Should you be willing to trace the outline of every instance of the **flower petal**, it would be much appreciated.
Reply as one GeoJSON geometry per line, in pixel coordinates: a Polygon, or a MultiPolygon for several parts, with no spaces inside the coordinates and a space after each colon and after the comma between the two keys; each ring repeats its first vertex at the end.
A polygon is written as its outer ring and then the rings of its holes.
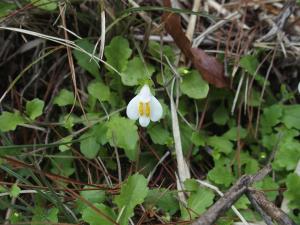
{"type": "Polygon", "coordinates": [[[149,118],[145,116],[141,116],[139,119],[139,122],[142,127],[147,127],[148,126],[150,122],[150,118],[149,118]]]}
{"type": "Polygon", "coordinates": [[[138,106],[140,98],[139,96],[135,96],[129,103],[127,106],[126,111],[126,113],[128,117],[129,118],[133,120],[137,120],[139,117],[138,106]]]}
{"type": "Polygon", "coordinates": [[[150,101],[152,95],[150,89],[148,85],[144,85],[140,91],[138,95],[140,96],[140,102],[141,100],[144,104],[145,103],[150,101]]]}
{"type": "Polygon", "coordinates": [[[154,96],[152,96],[150,102],[150,110],[151,108],[150,115],[151,121],[155,122],[156,121],[157,121],[162,117],[163,111],[162,105],[160,103],[154,96]]]}

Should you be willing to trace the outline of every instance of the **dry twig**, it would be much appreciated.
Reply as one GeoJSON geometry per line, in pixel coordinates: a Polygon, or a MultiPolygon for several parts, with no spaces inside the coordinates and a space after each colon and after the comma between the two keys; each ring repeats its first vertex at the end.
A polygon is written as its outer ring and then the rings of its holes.
{"type": "Polygon", "coordinates": [[[247,192],[248,194],[258,205],[266,214],[274,220],[280,225],[296,225],[296,223],[289,218],[286,214],[273,203],[268,200],[267,199],[263,192],[252,189],[249,189],[247,192]]]}
{"type": "Polygon", "coordinates": [[[191,224],[194,225],[210,225],[214,224],[220,216],[224,214],[242,195],[246,192],[249,186],[253,184],[253,183],[262,179],[271,171],[271,167],[272,166],[268,165],[267,166],[260,170],[257,174],[253,175],[245,175],[240,178],[236,183],[236,184],[231,187],[219,200],[197,219],[191,224]]]}

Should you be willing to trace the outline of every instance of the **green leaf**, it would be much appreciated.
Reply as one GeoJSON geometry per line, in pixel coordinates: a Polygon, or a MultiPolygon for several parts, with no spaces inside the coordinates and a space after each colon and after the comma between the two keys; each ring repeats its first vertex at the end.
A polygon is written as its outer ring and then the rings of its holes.
{"type": "Polygon", "coordinates": [[[169,67],[165,67],[163,71],[157,74],[156,79],[157,83],[163,86],[165,85],[172,80],[173,76],[173,72],[172,71],[169,67]]]}
{"type": "Polygon", "coordinates": [[[195,218],[200,216],[213,202],[215,196],[213,192],[210,190],[199,187],[197,191],[191,193],[187,201],[187,205],[189,212],[185,210],[182,213],[182,218],[186,220],[194,219],[195,218]]]}
{"type": "Polygon", "coordinates": [[[174,62],[175,60],[175,55],[172,48],[168,45],[164,45],[163,44],[162,49],[160,44],[154,41],[149,41],[148,47],[149,49],[150,54],[157,59],[161,60],[161,50],[163,55],[163,60],[165,56],[166,57],[168,58],[170,62],[174,62]]]}
{"type": "Polygon", "coordinates": [[[108,128],[106,123],[100,123],[98,124],[93,126],[93,132],[97,142],[102,145],[106,144],[108,141],[107,134],[106,136],[108,128]]]}
{"type": "Polygon", "coordinates": [[[86,51],[87,53],[81,51],[76,49],[72,51],[77,61],[81,68],[88,72],[96,78],[99,78],[100,76],[98,64],[92,57],[87,54],[88,53],[93,54],[94,47],[95,46],[88,41],[90,40],[84,39],[79,39],[81,40],[77,40],[76,43],[79,47],[86,51]]]}
{"type": "Polygon", "coordinates": [[[56,174],[67,177],[71,176],[75,171],[73,164],[73,160],[71,151],[67,151],[65,152],[60,152],[54,155],[53,154],[53,159],[51,159],[51,161],[52,167],[50,171],[55,174],[56,174]]]}
{"type": "Polygon", "coordinates": [[[238,201],[233,205],[238,209],[248,209],[250,204],[249,200],[244,196],[240,196],[242,197],[238,199],[238,201]]]}
{"type": "Polygon", "coordinates": [[[293,105],[289,105],[284,107],[283,112],[283,116],[282,121],[289,129],[291,128],[295,128],[299,130],[300,130],[300,104],[297,104],[293,105]]]}
{"type": "Polygon", "coordinates": [[[80,141],[80,150],[83,155],[89,159],[94,159],[97,155],[99,151],[100,147],[99,143],[97,141],[96,137],[92,134],[89,131],[88,133],[81,135],[83,136],[79,137],[84,139],[80,141]]]}
{"type": "Polygon", "coordinates": [[[34,209],[34,215],[32,218],[32,225],[42,225],[46,222],[58,223],[58,214],[59,210],[56,208],[52,208],[48,209],[48,210],[38,206],[37,205],[34,209]]]}
{"type": "Polygon", "coordinates": [[[266,176],[262,181],[256,182],[254,184],[255,188],[257,188],[259,190],[273,190],[271,191],[265,191],[265,193],[267,197],[270,201],[275,201],[276,198],[278,194],[279,185],[274,181],[272,177],[268,176],[266,176]]]}
{"type": "MultiPolygon", "coordinates": [[[[104,202],[105,200],[105,191],[101,190],[84,190],[86,191],[81,191],[80,194],[84,199],[91,203],[97,203],[99,204],[104,202]]],[[[78,207],[80,210],[81,211],[86,208],[87,205],[78,198],[77,205],[78,203],[78,207]]],[[[93,187],[88,186],[84,186],[84,189],[88,189],[93,187]]]]}
{"type": "MultiPolygon", "coordinates": [[[[63,152],[69,150],[72,144],[73,143],[69,143],[67,144],[59,145],[59,147],[58,147],[61,152],[63,152]]],[[[71,142],[73,138],[73,137],[74,136],[71,135],[67,136],[61,139],[60,142],[71,142]]]]}
{"type": "Polygon", "coordinates": [[[213,151],[220,152],[227,154],[228,154],[233,151],[233,146],[232,142],[230,142],[227,138],[223,137],[216,136],[212,136],[208,138],[207,143],[209,145],[214,148],[213,151]]]}
{"type": "Polygon", "coordinates": [[[121,77],[122,79],[122,83],[125,85],[130,86],[134,86],[140,84],[146,80],[150,79],[155,70],[154,71],[154,67],[149,65],[145,65],[143,61],[138,57],[135,57],[129,61],[128,64],[127,69],[123,72],[121,77]]]}
{"type": "MultiPolygon", "coordinates": [[[[256,173],[259,169],[259,165],[258,160],[253,158],[246,152],[241,152],[240,155],[240,163],[243,167],[245,164],[245,173],[248,174],[252,174],[256,173]]],[[[236,165],[239,163],[235,163],[236,165]]]]}
{"type": "Polygon", "coordinates": [[[10,191],[10,196],[15,198],[19,196],[17,195],[19,195],[21,190],[17,185],[18,184],[13,184],[10,191]]]}
{"type": "Polygon", "coordinates": [[[184,186],[186,191],[189,192],[195,192],[200,188],[201,188],[199,184],[195,179],[191,178],[187,179],[184,182],[184,186]]]}
{"type": "Polygon", "coordinates": [[[273,169],[282,168],[283,168],[289,171],[293,170],[296,168],[297,164],[300,159],[300,153],[299,149],[300,145],[299,143],[295,144],[289,143],[292,145],[280,148],[276,155],[274,163],[275,168],[273,169]],[[298,148],[298,149],[291,147],[293,145],[298,148]]]}
{"type": "MultiPolygon", "coordinates": [[[[258,70],[256,73],[257,67],[258,69],[259,63],[257,57],[254,55],[248,55],[241,57],[240,62],[240,66],[251,75],[254,76],[255,80],[262,86],[263,86],[265,82],[265,78],[260,74],[259,74],[258,70]]],[[[269,81],[267,81],[266,84],[269,85],[269,81]]]]}
{"type": "Polygon", "coordinates": [[[73,127],[76,123],[80,123],[81,121],[81,119],[77,116],[73,114],[69,114],[65,115],[61,115],[59,121],[61,124],[61,126],[67,129],[71,132],[73,127]]]}
{"type": "Polygon", "coordinates": [[[191,140],[191,138],[193,131],[189,126],[184,123],[180,123],[179,125],[180,129],[180,133],[182,145],[183,152],[184,154],[188,154],[192,145],[191,140]]]}
{"type": "Polygon", "coordinates": [[[234,178],[231,171],[229,167],[224,166],[220,164],[218,164],[211,170],[210,170],[208,174],[208,178],[212,181],[217,184],[221,184],[227,187],[234,181],[234,178]]]}
{"type": "Polygon", "coordinates": [[[196,146],[205,146],[205,137],[199,132],[193,132],[191,138],[192,143],[196,146]]]}
{"type": "Polygon", "coordinates": [[[169,131],[161,126],[160,124],[155,124],[147,129],[147,131],[149,134],[153,143],[157,144],[164,145],[170,142],[171,136],[169,131]]]}
{"type": "Polygon", "coordinates": [[[272,127],[278,124],[279,123],[282,116],[283,110],[283,106],[278,104],[276,104],[269,107],[267,107],[263,109],[263,113],[261,121],[262,125],[265,126],[272,127]]]}
{"type": "Polygon", "coordinates": [[[18,125],[20,125],[25,124],[25,120],[23,118],[19,113],[18,111],[17,111],[13,113],[8,112],[4,111],[0,116],[0,131],[4,132],[11,131],[15,130],[18,125]]]}
{"type": "Polygon", "coordinates": [[[269,135],[265,134],[264,136],[263,134],[262,141],[263,146],[267,148],[268,150],[272,150],[278,141],[277,142],[278,136],[279,135],[277,135],[273,133],[269,135]]]}
{"type": "Polygon", "coordinates": [[[182,210],[182,218],[187,219],[189,219],[197,217],[209,206],[213,203],[214,196],[215,196],[213,192],[211,190],[201,187],[198,182],[194,179],[186,179],[184,182],[184,186],[186,191],[191,193],[187,202],[187,206],[189,211],[185,210],[182,210]]]}
{"type": "Polygon", "coordinates": [[[58,0],[38,0],[40,1],[35,0],[31,0],[31,3],[35,6],[41,9],[48,11],[52,11],[56,9],[58,5],[58,0]]]}
{"type": "Polygon", "coordinates": [[[122,225],[127,225],[128,223],[128,219],[133,216],[133,214],[135,206],[144,202],[144,200],[148,193],[147,180],[146,178],[139,174],[135,174],[131,176],[130,176],[126,182],[122,184],[120,195],[116,196],[115,200],[114,201],[117,205],[120,213],[121,211],[122,213],[119,222],[122,225]]]}
{"type": "Polygon", "coordinates": [[[258,60],[257,60],[256,56],[250,55],[245,55],[247,56],[243,56],[240,60],[240,66],[244,69],[249,73],[252,75],[255,75],[255,73],[259,64],[258,60]]]}
{"type": "Polygon", "coordinates": [[[190,74],[185,75],[182,79],[182,83],[180,83],[180,88],[182,92],[191,98],[197,99],[201,99],[206,98],[209,90],[209,86],[207,82],[202,79],[202,78],[197,71],[193,70],[190,74]]]}
{"type": "Polygon", "coordinates": [[[164,188],[157,188],[149,190],[148,194],[145,200],[146,205],[149,205],[149,208],[153,208],[153,206],[155,206],[159,208],[159,209],[172,215],[178,211],[179,209],[179,204],[177,198],[176,192],[174,192],[164,188]]]}
{"type": "Polygon", "coordinates": [[[109,45],[105,47],[105,49],[104,54],[107,60],[108,65],[109,64],[116,69],[120,73],[126,70],[129,57],[131,56],[132,51],[129,47],[129,42],[124,38],[120,36],[115,36],[111,41],[109,45]]]}
{"type": "Polygon", "coordinates": [[[70,91],[66,89],[62,89],[59,93],[54,99],[54,102],[53,103],[58,105],[59,106],[73,105],[75,98],[73,92],[70,91]]]}
{"type": "Polygon", "coordinates": [[[214,112],[213,115],[213,119],[214,123],[218,124],[219,125],[225,125],[229,119],[228,111],[226,109],[222,103],[214,112]]]}
{"type": "Polygon", "coordinates": [[[9,218],[10,225],[11,224],[13,224],[22,223],[20,222],[25,221],[24,215],[20,212],[15,210],[12,210],[12,212],[9,218]]]}
{"type": "Polygon", "coordinates": [[[286,183],[287,189],[284,193],[284,195],[289,201],[289,205],[292,209],[299,208],[300,202],[300,176],[295,173],[290,173],[292,174],[289,174],[286,180],[286,183]]]}
{"type": "MultiPolygon", "coordinates": [[[[87,190],[85,191],[81,191],[80,194],[84,199],[90,202],[95,203],[100,203],[104,202],[105,198],[105,191],[101,190],[87,190]]],[[[93,188],[89,186],[88,186],[84,186],[84,189],[93,188]]]]}
{"type": "Polygon", "coordinates": [[[15,3],[12,3],[0,2],[0,18],[5,16],[9,14],[11,11],[16,9],[17,7],[15,3]]]}
{"type": "Polygon", "coordinates": [[[259,169],[259,164],[257,160],[253,159],[249,159],[246,164],[245,171],[246,174],[252,174],[256,173],[259,169]]]}
{"type": "Polygon", "coordinates": [[[138,138],[137,127],[134,121],[122,117],[116,116],[110,119],[107,126],[108,126],[107,137],[109,139],[111,147],[112,146],[116,146],[125,150],[126,155],[130,160],[134,160],[136,157],[136,151],[138,138]]]}
{"type": "Polygon", "coordinates": [[[49,221],[56,223],[58,222],[58,214],[59,210],[56,208],[52,208],[51,209],[50,208],[48,212],[48,216],[47,216],[49,221]]]}
{"type": "Polygon", "coordinates": [[[37,98],[36,98],[32,100],[27,102],[26,105],[26,113],[30,118],[30,119],[34,120],[35,119],[41,115],[42,115],[45,102],[37,98]]]}
{"type": "Polygon", "coordinates": [[[89,94],[100,101],[108,101],[110,98],[110,90],[106,85],[99,81],[92,81],[88,86],[88,90],[89,94]]]}
{"type": "Polygon", "coordinates": [[[233,127],[231,128],[230,128],[227,132],[223,134],[223,137],[233,141],[237,141],[239,136],[240,140],[241,139],[247,138],[246,137],[248,133],[247,130],[241,127],[237,128],[239,127],[233,127]]]}
{"type": "MultiPolygon", "coordinates": [[[[218,225],[230,225],[234,224],[234,220],[227,218],[223,219],[225,218],[221,218],[217,220],[216,223],[218,225]]],[[[244,217],[244,212],[243,215],[244,217]]]]}
{"type": "Polygon", "coordinates": [[[109,218],[114,221],[116,218],[116,216],[113,210],[109,207],[103,204],[99,204],[97,203],[93,205],[105,215],[103,215],[101,214],[96,212],[96,211],[89,207],[87,207],[83,210],[82,215],[82,219],[90,225],[113,225],[115,224],[108,219],[109,218]]]}
{"type": "Polygon", "coordinates": [[[258,107],[261,103],[260,95],[261,95],[259,91],[258,91],[253,88],[252,89],[249,96],[248,100],[248,104],[249,106],[258,107]]]}
{"type": "MultiPolygon", "coordinates": [[[[300,145],[299,140],[295,139],[299,134],[299,132],[295,130],[286,128],[283,128],[281,132],[281,138],[278,144],[278,150],[277,150],[273,164],[274,169],[276,170],[280,170],[284,169],[290,171],[295,169],[299,160],[300,160],[300,145]]],[[[276,139],[274,145],[278,142],[276,139]]]]}

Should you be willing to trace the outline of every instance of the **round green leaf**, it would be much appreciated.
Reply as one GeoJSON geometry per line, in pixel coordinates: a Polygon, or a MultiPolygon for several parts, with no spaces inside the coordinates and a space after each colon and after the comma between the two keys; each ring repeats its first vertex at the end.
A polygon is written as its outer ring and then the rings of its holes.
{"type": "Polygon", "coordinates": [[[156,144],[164,145],[168,143],[171,138],[170,132],[166,129],[161,126],[159,123],[148,128],[147,130],[153,142],[156,144]]]}
{"type": "Polygon", "coordinates": [[[229,167],[226,167],[222,165],[218,164],[213,168],[213,169],[209,171],[208,176],[208,178],[212,181],[217,184],[222,184],[226,187],[228,187],[234,180],[234,178],[231,172],[229,167]]]}
{"type": "Polygon", "coordinates": [[[145,177],[139,174],[135,174],[135,175],[130,176],[126,182],[122,185],[120,195],[116,196],[115,201],[119,209],[122,213],[119,221],[121,225],[127,225],[128,223],[128,219],[132,216],[134,211],[134,207],[139,204],[143,203],[144,200],[148,193],[147,180],[145,177]]]}
{"type": "Polygon", "coordinates": [[[44,101],[41,100],[37,98],[36,98],[32,100],[27,102],[26,105],[26,114],[33,120],[41,115],[42,115],[44,106],[44,101]]]}
{"type": "Polygon", "coordinates": [[[74,97],[75,99],[73,92],[70,91],[66,89],[62,89],[59,93],[54,99],[54,102],[52,103],[59,105],[57,106],[61,106],[72,105],[74,102],[74,97]]]}
{"type": "MultiPolygon", "coordinates": [[[[86,54],[86,53],[76,49],[73,52],[78,64],[79,64],[81,68],[88,72],[96,78],[99,78],[100,75],[99,70],[98,63],[93,60],[90,55],[86,54]]],[[[76,41],[76,44],[81,48],[87,52],[93,55],[94,45],[90,43],[87,39],[81,39],[76,41]]]]}
{"type": "Polygon", "coordinates": [[[12,113],[8,112],[3,112],[0,116],[0,130],[3,132],[15,130],[18,125],[21,125],[25,123],[24,119],[23,118],[19,113],[19,112],[12,113]]]}
{"type": "Polygon", "coordinates": [[[17,185],[18,184],[13,184],[12,188],[11,186],[10,195],[11,197],[15,197],[15,198],[19,195],[21,190],[17,185]]]}
{"type": "Polygon", "coordinates": [[[153,67],[149,65],[145,65],[143,61],[138,57],[134,57],[133,59],[128,62],[128,66],[126,71],[123,73],[122,74],[122,83],[125,85],[130,86],[134,86],[139,84],[149,79],[154,72],[154,67],[153,67]]]}
{"type": "Polygon", "coordinates": [[[122,72],[127,68],[128,59],[133,51],[129,48],[129,42],[124,38],[120,36],[117,36],[112,39],[109,45],[105,47],[105,49],[104,54],[107,60],[107,63],[116,69],[117,71],[122,72]]]}
{"type": "Polygon", "coordinates": [[[214,123],[218,124],[219,125],[225,125],[226,123],[229,119],[228,111],[226,109],[223,104],[221,105],[214,111],[213,115],[213,119],[214,123]]]}
{"type": "Polygon", "coordinates": [[[193,132],[191,138],[192,143],[197,146],[205,146],[205,139],[204,135],[198,132],[193,132]]]}
{"type": "Polygon", "coordinates": [[[110,98],[110,91],[108,87],[106,85],[99,81],[93,81],[95,82],[91,82],[88,86],[88,90],[89,94],[100,101],[108,101],[110,98]]]}
{"type": "Polygon", "coordinates": [[[116,146],[124,149],[126,155],[129,159],[134,160],[136,156],[136,150],[138,138],[137,127],[134,121],[122,117],[117,116],[113,117],[112,117],[108,123],[108,127],[107,136],[112,146],[116,146]]]}
{"type": "Polygon", "coordinates": [[[109,218],[114,221],[116,218],[116,216],[113,210],[109,207],[103,204],[99,204],[97,203],[93,205],[100,211],[105,215],[103,215],[101,214],[96,212],[96,211],[89,207],[87,207],[83,210],[82,215],[82,219],[86,222],[91,225],[115,225],[107,218],[109,218]]]}
{"type": "Polygon", "coordinates": [[[184,76],[183,75],[182,82],[180,85],[181,91],[185,94],[191,98],[197,99],[201,99],[206,98],[209,90],[209,86],[207,82],[203,80],[199,73],[196,71],[192,71],[191,73],[184,76]]]}
{"type": "Polygon", "coordinates": [[[83,135],[80,137],[84,139],[80,141],[80,150],[84,156],[90,159],[92,159],[96,157],[99,151],[100,147],[100,146],[97,142],[97,141],[96,137],[91,135],[91,134],[88,133],[83,135]]]}

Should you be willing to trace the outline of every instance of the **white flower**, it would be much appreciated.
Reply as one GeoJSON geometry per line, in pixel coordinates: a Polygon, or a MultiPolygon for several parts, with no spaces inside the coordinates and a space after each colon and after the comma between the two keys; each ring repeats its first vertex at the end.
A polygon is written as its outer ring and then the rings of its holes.
{"type": "Polygon", "coordinates": [[[150,124],[150,120],[154,122],[159,120],[162,117],[163,111],[162,107],[160,103],[151,93],[150,89],[148,85],[144,85],[137,96],[134,97],[129,103],[126,110],[127,115],[129,119],[135,120],[139,119],[139,122],[142,127],[146,127],[150,124]]]}
{"type": "Polygon", "coordinates": [[[299,81],[298,87],[298,91],[300,94],[300,83],[299,81]]]}

